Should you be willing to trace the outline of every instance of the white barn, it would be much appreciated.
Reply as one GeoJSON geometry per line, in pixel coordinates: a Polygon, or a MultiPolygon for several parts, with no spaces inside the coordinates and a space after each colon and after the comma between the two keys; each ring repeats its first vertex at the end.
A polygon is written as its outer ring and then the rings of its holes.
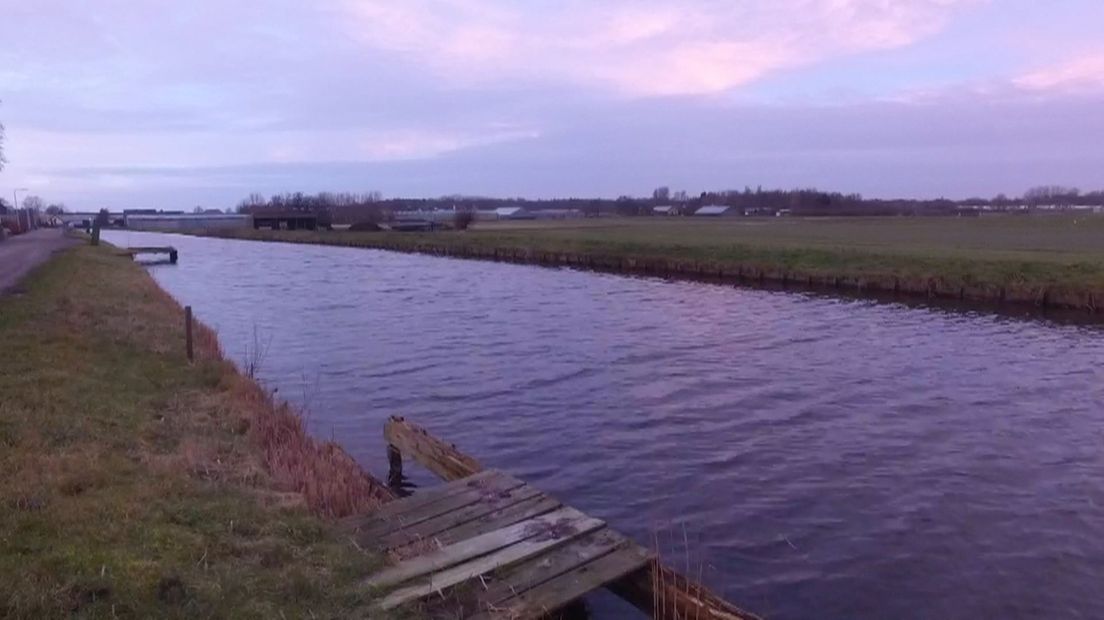
{"type": "Polygon", "coordinates": [[[707,205],[699,208],[694,214],[696,216],[710,216],[715,217],[727,215],[731,211],[731,207],[720,205],[707,205]]]}

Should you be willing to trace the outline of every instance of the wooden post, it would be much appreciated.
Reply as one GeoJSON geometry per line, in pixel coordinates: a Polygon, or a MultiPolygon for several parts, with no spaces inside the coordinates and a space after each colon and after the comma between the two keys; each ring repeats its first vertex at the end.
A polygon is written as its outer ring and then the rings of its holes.
{"type": "Polygon", "coordinates": [[[398,492],[401,490],[403,478],[403,466],[402,455],[399,449],[390,444],[387,447],[387,452],[389,468],[388,475],[388,484],[392,491],[398,492]]]}
{"type": "Polygon", "coordinates": [[[93,221],[92,230],[91,246],[99,246],[100,234],[101,226],[98,218],[93,221]]]}
{"type": "Polygon", "coordinates": [[[407,422],[402,417],[391,417],[385,425],[384,435],[391,447],[403,452],[443,479],[450,481],[466,477],[482,471],[483,467],[474,459],[457,450],[455,446],[435,438],[422,428],[407,422]]]}
{"type": "Polygon", "coordinates": [[[185,306],[185,324],[186,346],[187,359],[190,363],[194,361],[193,336],[193,321],[192,306],[185,306]]]}

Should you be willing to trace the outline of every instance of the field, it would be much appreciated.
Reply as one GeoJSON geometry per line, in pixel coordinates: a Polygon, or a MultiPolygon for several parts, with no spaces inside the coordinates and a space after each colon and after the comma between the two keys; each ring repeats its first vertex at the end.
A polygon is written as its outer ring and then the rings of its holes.
{"type": "Polygon", "coordinates": [[[479,222],[470,230],[427,233],[368,233],[241,231],[232,236],[299,242],[353,245],[410,251],[429,251],[481,257],[525,254],[538,257],[530,262],[563,262],[626,270],[624,260],[646,264],[648,272],[677,274],[702,271],[777,281],[828,283],[882,290],[984,300],[1035,303],[1094,309],[1104,297],[1104,215],[990,215],[977,218],[922,217],[810,218],[617,218],[586,220],[479,222]]]}
{"type": "Polygon", "coordinates": [[[346,617],[370,602],[359,582],[381,561],[351,547],[320,514],[347,512],[356,506],[336,503],[334,497],[302,492],[302,472],[335,485],[344,500],[357,499],[348,489],[358,474],[303,435],[298,422],[219,356],[213,333],[200,328],[197,363],[189,364],[184,356],[182,310],[140,267],[102,247],[81,246],[41,267],[24,285],[25,291],[0,299],[0,497],[0,616],[8,618],[346,617]],[[323,452],[328,460],[308,461],[323,452]],[[276,429],[284,439],[272,440],[276,429]]]}
{"type": "Polygon", "coordinates": [[[725,218],[711,219],[675,218],[628,218],[609,220],[513,221],[480,223],[472,232],[515,240],[537,241],[552,238],[560,242],[634,244],[676,247],[685,251],[704,250],[722,251],[727,247],[747,246],[767,249],[857,251],[868,253],[926,257],[1014,260],[1042,260],[1066,263],[1091,258],[1104,266],[1104,216],[1013,216],[995,215],[981,218],[912,217],[798,218],[725,218]]]}

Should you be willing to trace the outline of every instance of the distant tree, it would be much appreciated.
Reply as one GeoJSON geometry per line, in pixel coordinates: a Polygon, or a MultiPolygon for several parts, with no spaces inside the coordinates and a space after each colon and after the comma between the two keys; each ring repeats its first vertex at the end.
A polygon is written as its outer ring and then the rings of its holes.
{"type": "Polygon", "coordinates": [[[52,216],[58,216],[67,212],[64,203],[53,203],[46,207],[45,213],[52,216]]]}
{"type": "Polygon", "coordinates": [[[670,202],[671,193],[669,187],[665,186],[657,187],[653,192],[653,201],[658,205],[663,205],[670,202]]]}
{"type": "Polygon", "coordinates": [[[24,209],[42,212],[45,208],[45,201],[37,195],[29,195],[24,198],[22,205],[24,209]]]}
{"type": "Polygon", "coordinates": [[[471,210],[466,209],[464,210],[457,211],[454,217],[454,226],[456,230],[467,230],[474,221],[475,219],[475,213],[471,210]]]}
{"type": "Polygon", "coordinates": [[[1067,207],[1077,203],[1080,193],[1078,188],[1053,185],[1051,186],[1040,186],[1029,189],[1024,195],[1024,201],[1030,206],[1035,207],[1044,206],[1067,207]]]}
{"type": "Polygon", "coordinates": [[[105,208],[101,208],[96,217],[96,221],[102,226],[110,225],[110,215],[109,211],[105,208]]]}
{"type": "Polygon", "coordinates": [[[255,210],[267,206],[268,202],[262,194],[256,193],[251,193],[247,198],[238,204],[236,209],[238,213],[251,213],[255,210]]]}
{"type": "Polygon", "coordinates": [[[193,214],[200,214],[204,213],[204,208],[198,205],[193,208],[193,214]]]}

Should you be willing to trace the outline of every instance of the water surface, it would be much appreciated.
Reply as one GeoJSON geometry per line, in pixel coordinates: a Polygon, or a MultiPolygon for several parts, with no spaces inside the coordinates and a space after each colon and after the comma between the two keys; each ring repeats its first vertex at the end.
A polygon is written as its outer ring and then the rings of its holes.
{"type": "MultiPolygon", "coordinates": [[[[104,238],[120,245],[176,245],[181,263],[150,268],[157,281],[217,331],[228,355],[240,362],[260,358],[260,377],[280,395],[309,409],[312,433],[337,440],[375,474],[386,474],[382,424],[390,414],[407,415],[491,466],[506,469],[646,543],[660,545],[671,561],[744,607],[773,618],[1104,617],[1104,332],[1094,327],[807,295],[345,248],[265,243],[108,231],[104,238]]],[[[595,599],[595,616],[617,618],[629,613],[609,596],[595,599]]]]}

